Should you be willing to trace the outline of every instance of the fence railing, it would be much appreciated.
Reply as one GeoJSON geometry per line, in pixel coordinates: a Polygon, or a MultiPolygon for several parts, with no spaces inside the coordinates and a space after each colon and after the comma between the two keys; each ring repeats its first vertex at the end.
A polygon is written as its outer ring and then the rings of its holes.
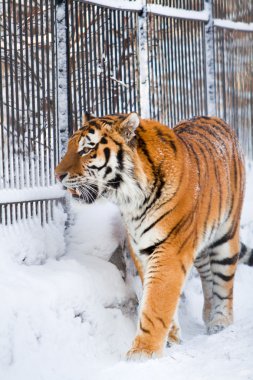
{"type": "Polygon", "coordinates": [[[67,0],[63,1],[45,0],[0,0],[0,223],[10,223],[17,219],[28,218],[37,215],[46,223],[53,215],[54,207],[63,194],[54,187],[54,168],[60,156],[60,142],[66,147],[66,137],[80,127],[83,112],[87,111],[99,116],[104,114],[136,111],[143,117],[152,117],[172,127],[177,121],[197,115],[215,114],[225,119],[232,125],[239,137],[246,155],[252,158],[253,136],[253,5],[251,0],[232,1],[228,0],[121,0],[67,0]],[[64,24],[60,28],[57,13],[64,24]]]}
{"type": "Polygon", "coordinates": [[[136,111],[145,117],[152,117],[170,126],[183,119],[202,114],[215,114],[227,120],[237,132],[246,154],[252,156],[253,137],[252,132],[253,110],[252,96],[253,76],[252,70],[253,48],[253,7],[252,2],[245,0],[234,2],[227,0],[169,0],[125,1],[119,2],[100,0],[67,1],[67,11],[69,46],[68,50],[70,131],[77,129],[80,125],[82,112],[86,111],[99,115],[108,113],[136,111]]]}

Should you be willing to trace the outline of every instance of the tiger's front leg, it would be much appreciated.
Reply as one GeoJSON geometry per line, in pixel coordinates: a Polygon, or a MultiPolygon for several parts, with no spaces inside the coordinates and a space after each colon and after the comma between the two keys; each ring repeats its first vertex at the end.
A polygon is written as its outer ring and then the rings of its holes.
{"type": "Polygon", "coordinates": [[[163,253],[161,245],[158,252],[153,252],[148,261],[147,266],[145,271],[143,295],[138,323],[137,334],[133,342],[132,347],[126,356],[130,359],[137,359],[141,358],[161,356],[168,337],[168,333],[170,328],[179,302],[180,296],[187,274],[192,264],[183,262],[184,255],[175,255],[163,253]]]}

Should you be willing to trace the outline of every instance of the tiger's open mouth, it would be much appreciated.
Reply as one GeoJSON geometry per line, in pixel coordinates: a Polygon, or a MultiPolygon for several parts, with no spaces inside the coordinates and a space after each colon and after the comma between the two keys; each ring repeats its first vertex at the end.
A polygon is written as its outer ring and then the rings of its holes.
{"type": "Polygon", "coordinates": [[[81,199],[81,197],[82,195],[80,190],[76,189],[74,189],[66,188],[66,189],[69,194],[71,194],[72,197],[77,199],[81,199]]]}
{"type": "Polygon", "coordinates": [[[74,198],[80,200],[85,203],[87,203],[89,204],[94,202],[98,197],[98,189],[96,185],[90,185],[88,190],[87,188],[86,191],[82,191],[77,188],[76,189],[68,188],[65,187],[65,190],[74,198]]]}

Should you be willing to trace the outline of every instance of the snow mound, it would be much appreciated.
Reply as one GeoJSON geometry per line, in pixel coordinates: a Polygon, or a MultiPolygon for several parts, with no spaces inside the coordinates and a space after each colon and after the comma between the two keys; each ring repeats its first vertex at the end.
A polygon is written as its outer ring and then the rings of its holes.
{"type": "MultiPolygon", "coordinates": [[[[39,221],[21,222],[10,227],[0,227],[0,238],[0,380],[127,380],[131,379],[146,380],[156,379],[191,380],[253,380],[253,299],[252,295],[253,283],[253,269],[243,265],[239,265],[235,279],[235,323],[217,335],[207,336],[201,317],[203,299],[200,281],[194,270],[187,283],[179,310],[179,317],[182,329],[183,344],[166,349],[164,358],[139,363],[125,362],[125,354],[130,347],[135,333],[137,315],[135,307],[136,293],[140,299],[141,292],[139,279],[129,276],[125,283],[118,269],[108,261],[112,253],[121,243],[124,232],[118,210],[110,204],[101,202],[92,206],[84,206],[73,202],[69,229],[65,230],[66,215],[58,208],[55,221],[41,228],[39,221]]],[[[247,188],[242,223],[242,240],[253,247],[253,218],[252,209],[253,173],[252,166],[248,163],[247,188]]]]}

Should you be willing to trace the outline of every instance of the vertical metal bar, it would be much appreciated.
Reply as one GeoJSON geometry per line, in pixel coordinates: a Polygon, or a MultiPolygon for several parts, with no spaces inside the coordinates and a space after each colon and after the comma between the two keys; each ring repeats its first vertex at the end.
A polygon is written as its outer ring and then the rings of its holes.
{"type": "Polygon", "coordinates": [[[216,115],[216,101],[215,92],[214,69],[214,56],[213,33],[213,28],[212,5],[212,0],[205,0],[205,10],[209,15],[209,19],[205,26],[205,35],[206,57],[206,83],[207,95],[206,93],[207,101],[207,107],[209,115],[216,115]]]}
{"type": "MultiPolygon", "coordinates": [[[[124,74],[124,83],[127,83],[127,74],[126,55],[126,48],[125,48],[127,36],[126,37],[125,24],[124,26],[125,20],[125,12],[123,11],[120,12],[121,16],[121,20],[122,38],[122,53],[121,60],[123,68],[124,74]]],[[[127,89],[128,88],[124,87],[123,92],[123,112],[126,112],[127,104],[127,89]]]]}
{"type": "MultiPolygon", "coordinates": [[[[14,89],[15,83],[14,79],[13,62],[14,61],[13,54],[13,42],[12,38],[17,31],[12,31],[12,22],[13,14],[11,4],[11,2],[8,2],[8,31],[9,37],[8,41],[9,47],[9,64],[10,72],[9,70],[10,80],[10,98],[8,102],[8,107],[10,107],[10,124],[8,127],[10,131],[10,142],[9,140],[10,146],[9,145],[10,157],[9,167],[10,175],[10,186],[15,189],[16,185],[16,177],[18,177],[18,172],[17,175],[13,174],[17,172],[15,164],[15,148],[14,150],[15,142],[15,123],[14,110],[15,106],[14,97],[14,89]]],[[[10,211],[12,214],[12,209],[10,211]]]]}
{"type": "Polygon", "coordinates": [[[70,2],[71,4],[71,13],[70,11],[71,19],[71,43],[70,41],[71,46],[71,50],[72,54],[71,59],[71,83],[72,103],[72,118],[74,118],[73,123],[74,130],[76,130],[78,125],[77,118],[77,101],[76,84],[77,80],[76,79],[76,45],[75,47],[76,34],[74,26],[74,2],[70,2]]]}
{"type": "MultiPolygon", "coordinates": [[[[115,68],[114,73],[116,79],[121,80],[119,68],[119,45],[120,37],[119,33],[121,32],[118,32],[118,38],[117,40],[116,33],[115,31],[114,33],[114,55],[115,59],[114,64],[115,68]]],[[[119,87],[117,84],[117,112],[122,112],[120,104],[121,102],[121,98],[120,93],[121,95],[121,90],[122,86],[120,85],[119,87]]],[[[117,30],[118,30],[117,19],[116,15],[117,17],[118,12],[116,9],[113,13],[113,17],[114,29],[117,30]]]]}
{"type": "Polygon", "coordinates": [[[138,20],[138,40],[139,62],[140,84],[140,104],[141,116],[144,118],[149,118],[150,116],[149,96],[150,94],[149,82],[148,61],[148,49],[147,40],[148,36],[147,31],[147,9],[145,4],[142,11],[139,15],[138,20]]]}
{"type": "Polygon", "coordinates": [[[77,67],[77,79],[75,83],[75,90],[77,93],[78,101],[78,105],[76,105],[77,116],[78,114],[77,120],[78,126],[80,126],[80,122],[83,109],[82,98],[81,78],[81,74],[80,59],[81,61],[80,52],[80,25],[79,21],[81,16],[79,7],[80,3],[77,1],[74,2],[75,8],[75,19],[74,21],[75,25],[76,45],[76,55],[75,59],[77,67]]]}
{"type": "Polygon", "coordinates": [[[111,76],[111,71],[110,52],[110,45],[109,47],[110,41],[110,31],[109,27],[110,23],[110,11],[109,9],[105,9],[106,23],[106,55],[107,77],[107,81],[108,89],[107,96],[106,100],[109,113],[111,114],[112,112],[111,100],[112,92],[110,76],[111,76]]]}
{"type": "Polygon", "coordinates": [[[179,69],[178,64],[179,66],[178,47],[178,40],[177,23],[176,25],[174,24],[178,22],[176,21],[178,20],[173,19],[174,27],[173,35],[174,39],[173,41],[174,53],[173,57],[175,64],[175,75],[176,95],[176,99],[175,97],[176,105],[176,114],[175,112],[176,118],[176,122],[177,122],[181,119],[182,115],[180,100],[181,92],[181,84],[179,76],[179,69]]]}
{"type": "Polygon", "coordinates": [[[20,172],[21,188],[23,188],[25,184],[25,174],[26,176],[25,169],[25,134],[25,107],[24,78],[24,57],[23,52],[24,48],[23,46],[22,23],[22,19],[21,8],[22,10],[21,1],[23,0],[19,0],[18,7],[19,16],[18,19],[19,29],[20,57],[20,83],[21,105],[21,111],[20,124],[19,128],[21,129],[21,140],[19,140],[21,150],[20,155],[21,155],[20,160],[20,172]]]}
{"type": "Polygon", "coordinates": [[[10,129],[9,131],[10,126],[9,103],[9,78],[8,71],[9,73],[8,63],[8,59],[7,30],[7,22],[6,20],[9,15],[6,9],[5,0],[3,3],[3,13],[4,17],[3,18],[4,46],[4,59],[5,81],[5,98],[6,120],[6,129],[5,136],[5,140],[3,145],[4,157],[6,163],[5,167],[5,171],[4,175],[6,179],[5,182],[5,187],[10,187],[10,173],[9,169],[10,161],[10,153],[9,149],[10,143],[10,129]]]}
{"type": "Polygon", "coordinates": [[[103,37],[102,33],[103,15],[103,8],[97,7],[97,39],[98,57],[99,71],[99,86],[100,90],[98,98],[98,104],[99,108],[98,108],[100,116],[105,114],[104,107],[104,103],[103,100],[102,102],[104,90],[105,92],[104,86],[103,75],[104,77],[103,64],[103,41],[101,41],[103,37]]]}
{"type": "Polygon", "coordinates": [[[80,22],[80,32],[81,36],[80,40],[81,48],[80,52],[81,66],[81,74],[80,72],[81,77],[80,90],[82,92],[83,100],[83,106],[82,110],[84,113],[87,109],[86,91],[85,76],[85,70],[84,72],[85,66],[85,62],[84,58],[86,53],[85,50],[84,45],[84,41],[86,38],[86,29],[84,34],[84,29],[83,18],[86,17],[84,10],[84,5],[81,1],[80,6],[79,18],[80,22]]]}
{"type": "Polygon", "coordinates": [[[33,23],[34,11],[36,14],[36,7],[33,7],[33,1],[31,0],[29,2],[30,11],[29,18],[29,23],[30,33],[29,37],[30,43],[30,67],[31,89],[31,93],[29,93],[28,96],[31,94],[31,117],[32,121],[30,137],[29,142],[28,142],[31,147],[31,172],[30,170],[31,183],[32,187],[36,185],[35,180],[35,172],[37,168],[35,166],[36,143],[36,130],[35,107],[35,78],[36,78],[34,70],[34,59],[33,36],[33,23]]]}
{"type": "Polygon", "coordinates": [[[41,57],[41,87],[42,89],[40,94],[42,109],[42,115],[39,116],[42,122],[41,128],[41,132],[39,135],[39,142],[41,149],[40,148],[41,176],[41,186],[45,186],[46,183],[45,178],[45,172],[47,165],[45,150],[46,138],[45,139],[46,129],[46,109],[45,111],[46,103],[45,80],[45,50],[44,27],[44,16],[43,7],[44,1],[40,0],[40,26],[39,31],[41,38],[41,49],[40,53],[41,57]]]}
{"type": "MultiPolygon", "coordinates": [[[[4,107],[3,100],[4,102],[3,96],[4,98],[3,87],[3,80],[2,69],[4,65],[3,64],[1,50],[0,51],[0,136],[1,150],[0,171],[0,189],[5,188],[5,171],[4,142],[4,113],[3,109],[4,107]]],[[[0,37],[2,41],[2,28],[0,28],[0,37]]],[[[1,212],[3,212],[4,208],[2,206],[1,208],[1,212]]],[[[3,13],[3,17],[5,17],[4,15],[3,13]]]]}
{"type": "Polygon", "coordinates": [[[102,101],[104,105],[105,113],[106,114],[108,113],[107,98],[107,91],[106,72],[106,61],[105,63],[106,58],[105,54],[106,50],[107,41],[105,38],[105,33],[106,15],[106,11],[103,7],[102,10],[101,14],[102,24],[102,34],[101,34],[103,39],[102,48],[102,61],[103,73],[103,77],[104,87],[103,85],[104,91],[104,102],[102,97],[101,96],[101,101],[102,101]]]}
{"type": "MultiPolygon", "coordinates": [[[[118,34],[118,39],[117,43],[118,43],[117,47],[118,57],[117,65],[118,69],[118,74],[121,81],[124,81],[123,69],[122,64],[122,60],[123,56],[122,51],[123,50],[122,45],[122,33],[124,33],[124,31],[121,27],[120,29],[120,19],[121,21],[120,14],[121,14],[119,10],[118,9],[115,13],[117,17],[116,18],[115,22],[117,26],[118,34]]],[[[124,93],[123,86],[120,86],[119,92],[120,102],[120,112],[124,112],[124,93]]]]}
{"type": "Polygon", "coordinates": [[[89,70],[87,73],[87,84],[88,82],[87,88],[91,95],[90,96],[89,108],[88,111],[94,113],[94,102],[96,98],[96,94],[94,90],[94,86],[93,65],[93,52],[94,46],[92,46],[92,23],[94,22],[92,16],[92,12],[94,5],[90,4],[92,5],[87,4],[88,13],[87,11],[88,19],[88,26],[86,23],[87,29],[87,34],[88,32],[87,39],[88,46],[87,49],[87,61],[88,65],[87,66],[87,70],[89,70]]]}
{"type": "Polygon", "coordinates": [[[51,0],[50,2],[51,16],[50,14],[51,26],[51,46],[52,74],[52,102],[53,106],[52,121],[52,142],[50,147],[52,154],[52,162],[53,166],[51,169],[51,184],[55,183],[54,169],[58,161],[59,157],[59,133],[58,116],[57,118],[58,110],[56,96],[57,77],[56,72],[56,22],[57,24],[56,15],[56,7],[55,2],[51,0]]]}
{"type": "Polygon", "coordinates": [[[52,171],[52,167],[51,142],[52,136],[51,113],[51,96],[50,65],[50,45],[49,36],[51,31],[50,27],[49,12],[49,0],[46,0],[46,44],[47,48],[46,53],[46,79],[47,101],[47,132],[46,145],[44,148],[46,152],[47,158],[47,171],[46,184],[49,185],[51,184],[51,180],[50,175],[52,171]]]}
{"type": "MultiPolygon", "coordinates": [[[[95,85],[95,92],[96,94],[100,92],[101,90],[98,85],[97,76],[97,63],[98,65],[97,58],[97,52],[98,46],[97,39],[99,39],[96,28],[97,28],[98,11],[98,7],[92,7],[92,14],[93,26],[92,35],[93,39],[91,40],[93,44],[93,60],[94,58],[93,65],[93,76],[92,85],[95,85]],[[96,13],[95,11],[96,8],[96,13]]],[[[93,100],[93,104],[95,101],[95,106],[96,106],[95,110],[95,114],[98,115],[102,115],[100,114],[99,105],[99,99],[97,95],[93,100]]]]}
{"type": "MultiPolygon", "coordinates": [[[[18,147],[15,152],[15,157],[16,179],[16,188],[21,188],[21,174],[22,176],[21,170],[20,159],[21,161],[20,148],[20,130],[21,128],[19,115],[20,111],[19,106],[19,72],[20,68],[18,66],[18,62],[19,50],[17,44],[17,36],[18,32],[17,25],[17,16],[16,9],[17,5],[15,0],[13,3],[13,16],[14,38],[14,48],[15,54],[14,52],[15,82],[15,94],[16,116],[16,140],[18,143],[18,147]]],[[[15,141],[15,147],[17,143],[15,141]]],[[[1,77],[0,80],[1,82],[1,77]]]]}
{"type": "Polygon", "coordinates": [[[67,56],[67,91],[68,97],[67,95],[68,101],[68,132],[69,136],[71,136],[73,132],[73,121],[72,116],[73,112],[72,110],[73,104],[71,86],[71,82],[72,78],[71,73],[71,66],[70,53],[71,55],[70,46],[70,38],[69,36],[71,32],[71,25],[69,21],[70,16],[70,12],[69,8],[72,4],[72,0],[66,0],[65,5],[65,13],[66,19],[65,17],[66,27],[66,40],[67,52],[66,50],[67,56]]]}
{"type": "MultiPolygon", "coordinates": [[[[36,102],[37,126],[35,146],[37,146],[36,153],[37,170],[36,171],[36,183],[38,186],[42,185],[42,177],[41,172],[42,174],[41,153],[41,117],[40,94],[40,88],[39,84],[40,76],[40,68],[39,45],[39,15],[42,11],[40,3],[37,3],[37,9],[35,13],[35,31],[36,29],[35,38],[35,50],[36,72],[37,81],[36,90],[36,102]]],[[[40,36],[40,45],[44,44],[43,37],[44,36],[40,36]]]]}
{"type": "Polygon", "coordinates": [[[26,169],[26,186],[31,186],[32,184],[30,173],[31,173],[31,145],[30,122],[30,96],[29,98],[30,90],[30,85],[29,81],[30,75],[30,70],[29,63],[30,65],[29,53],[28,30],[28,23],[31,11],[30,7],[28,7],[30,6],[24,7],[24,25],[26,33],[25,34],[25,73],[26,95],[26,126],[27,128],[26,133],[24,137],[26,141],[25,140],[26,159],[25,157],[26,169]],[[28,9],[29,11],[29,17],[28,14],[28,9]]]}
{"type": "Polygon", "coordinates": [[[84,90],[86,96],[86,100],[85,111],[91,112],[90,111],[90,99],[89,82],[89,78],[88,51],[88,44],[89,32],[87,22],[88,4],[84,4],[84,24],[85,34],[84,38],[85,44],[85,71],[84,90]]]}
{"type": "MultiPolygon", "coordinates": [[[[175,106],[175,82],[174,84],[175,74],[174,56],[174,52],[173,35],[174,31],[172,23],[173,23],[173,19],[169,18],[168,20],[170,33],[169,46],[170,67],[170,76],[171,96],[171,101],[175,106]]],[[[175,113],[174,111],[175,107],[172,108],[171,117],[171,123],[174,124],[175,124],[175,113]]]]}

